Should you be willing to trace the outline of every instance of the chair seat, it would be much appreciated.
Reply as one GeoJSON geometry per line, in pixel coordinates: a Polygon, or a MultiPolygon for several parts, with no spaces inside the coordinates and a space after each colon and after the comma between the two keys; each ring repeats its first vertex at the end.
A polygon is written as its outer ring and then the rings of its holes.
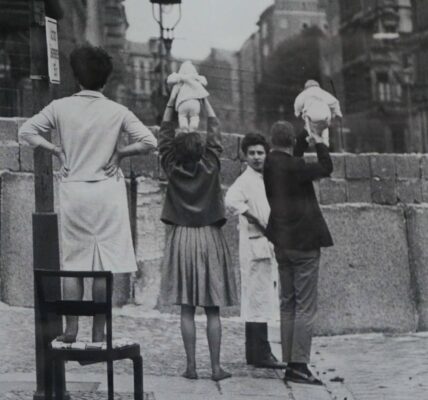
{"type": "MultiPolygon", "coordinates": [[[[65,343],[56,339],[51,342],[51,348],[54,350],[107,350],[107,342],[99,342],[79,341],[72,343],[65,343]]],[[[139,345],[139,344],[132,340],[127,338],[119,338],[121,339],[116,339],[112,341],[112,345],[113,349],[120,349],[125,347],[139,345]]]]}

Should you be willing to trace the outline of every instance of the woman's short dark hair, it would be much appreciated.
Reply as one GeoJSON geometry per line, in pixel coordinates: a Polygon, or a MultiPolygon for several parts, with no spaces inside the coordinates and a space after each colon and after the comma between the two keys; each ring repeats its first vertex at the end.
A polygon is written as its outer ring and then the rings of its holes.
{"type": "Polygon", "coordinates": [[[182,133],[174,137],[174,146],[177,160],[183,163],[190,162],[196,163],[201,159],[204,149],[201,135],[197,132],[190,132],[186,133],[182,133]]]}
{"type": "Polygon", "coordinates": [[[107,80],[113,69],[112,58],[105,50],[100,47],[96,47],[89,45],[85,45],[75,48],[70,55],[70,62],[74,75],[78,81],[85,89],[94,90],[98,90],[105,86],[107,80]]]}
{"type": "Polygon", "coordinates": [[[287,121],[276,121],[272,126],[270,132],[271,137],[271,141],[274,146],[287,147],[293,147],[295,143],[295,131],[293,125],[287,121]]]}
{"type": "Polygon", "coordinates": [[[269,145],[265,137],[262,135],[258,133],[249,133],[244,136],[244,137],[241,143],[241,149],[244,154],[247,154],[247,151],[250,146],[261,145],[263,146],[267,154],[269,151],[269,145]]]}

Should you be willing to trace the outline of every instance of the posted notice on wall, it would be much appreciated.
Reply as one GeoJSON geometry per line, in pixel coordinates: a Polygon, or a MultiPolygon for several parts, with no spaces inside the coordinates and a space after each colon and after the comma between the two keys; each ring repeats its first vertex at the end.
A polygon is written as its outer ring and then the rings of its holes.
{"type": "Polygon", "coordinates": [[[54,84],[60,84],[60,70],[59,49],[57,29],[57,21],[54,19],[45,16],[46,36],[47,42],[48,64],[48,70],[50,82],[54,84]]]}

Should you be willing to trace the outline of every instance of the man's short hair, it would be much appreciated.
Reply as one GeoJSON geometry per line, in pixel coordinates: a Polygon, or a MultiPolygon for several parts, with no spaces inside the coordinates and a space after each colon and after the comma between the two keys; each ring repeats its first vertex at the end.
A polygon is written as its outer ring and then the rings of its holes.
{"type": "Polygon", "coordinates": [[[197,132],[190,132],[186,133],[181,133],[175,136],[173,143],[175,149],[175,153],[178,161],[184,163],[188,162],[192,162],[196,163],[200,160],[204,151],[204,147],[201,135],[197,132]]]}
{"type": "Polygon", "coordinates": [[[269,145],[265,137],[262,135],[258,133],[247,133],[244,137],[241,143],[241,149],[244,154],[247,154],[247,151],[250,146],[261,145],[263,146],[267,154],[269,151],[269,145]]]}
{"type": "Polygon", "coordinates": [[[272,126],[270,132],[271,137],[271,141],[274,146],[285,147],[293,147],[295,143],[295,131],[293,125],[287,121],[276,121],[272,126]]]}
{"type": "Polygon", "coordinates": [[[81,86],[82,86],[86,89],[93,90],[98,90],[104,87],[113,69],[112,58],[105,50],[100,47],[95,47],[88,44],[75,48],[70,55],[70,64],[75,77],[81,86]]]}

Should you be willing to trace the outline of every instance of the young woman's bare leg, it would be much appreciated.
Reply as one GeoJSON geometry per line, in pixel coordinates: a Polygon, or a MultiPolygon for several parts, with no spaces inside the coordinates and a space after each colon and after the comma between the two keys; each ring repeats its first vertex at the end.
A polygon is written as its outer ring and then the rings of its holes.
{"type": "Polygon", "coordinates": [[[231,377],[231,374],[221,368],[220,363],[221,334],[221,325],[219,311],[219,307],[205,307],[205,311],[207,316],[207,336],[211,359],[212,373],[212,380],[217,381],[231,377]]]}
{"type": "Polygon", "coordinates": [[[188,379],[197,379],[198,377],[196,371],[196,337],[195,314],[195,306],[183,305],[181,307],[181,329],[182,337],[186,354],[187,362],[187,366],[186,371],[181,375],[188,379]]]}

